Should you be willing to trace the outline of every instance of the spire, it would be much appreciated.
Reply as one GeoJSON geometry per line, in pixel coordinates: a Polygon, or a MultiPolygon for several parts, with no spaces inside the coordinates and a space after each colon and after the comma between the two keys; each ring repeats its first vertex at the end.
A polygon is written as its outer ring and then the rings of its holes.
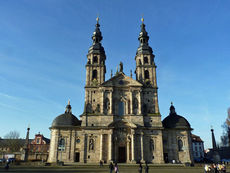
{"type": "Polygon", "coordinates": [[[28,125],[26,137],[26,144],[28,147],[29,141],[29,137],[30,125],[28,125]]]}
{"type": "Polygon", "coordinates": [[[142,16],[141,20],[142,22],[141,27],[141,31],[139,35],[138,39],[140,43],[139,48],[138,46],[137,54],[141,53],[142,54],[152,54],[152,52],[153,52],[151,47],[148,44],[149,37],[147,32],[145,28],[144,19],[142,16]]]}
{"type": "Polygon", "coordinates": [[[175,115],[176,113],[174,105],[173,107],[173,102],[171,102],[170,111],[170,115],[175,115]]]}
{"type": "Polygon", "coordinates": [[[213,150],[216,150],[217,148],[214,134],[214,130],[212,126],[211,128],[212,138],[212,142],[213,150]]]}
{"type": "Polygon", "coordinates": [[[97,22],[95,26],[95,31],[93,33],[92,37],[93,43],[91,47],[89,49],[88,53],[101,53],[105,54],[103,46],[101,45],[101,41],[103,38],[100,30],[99,17],[97,17],[96,20],[97,22]]]}
{"type": "Polygon", "coordinates": [[[29,147],[29,137],[30,125],[28,125],[26,136],[25,143],[24,142],[23,152],[21,156],[21,159],[25,161],[28,161],[29,147]]]}
{"type": "Polygon", "coordinates": [[[68,103],[66,107],[65,113],[72,113],[70,102],[70,100],[68,100],[68,103]]]}

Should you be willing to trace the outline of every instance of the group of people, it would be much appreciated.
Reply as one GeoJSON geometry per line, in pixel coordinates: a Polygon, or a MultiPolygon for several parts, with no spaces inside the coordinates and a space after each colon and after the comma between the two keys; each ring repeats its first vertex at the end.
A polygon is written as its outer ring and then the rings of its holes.
{"type": "Polygon", "coordinates": [[[212,165],[205,164],[204,168],[205,172],[206,173],[226,173],[226,165],[224,164],[210,164],[212,165]]]}
{"type": "MultiPolygon", "coordinates": [[[[149,171],[149,167],[146,161],[145,165],[146,163],[144,170],[145,168],[145,173],[148,173],[149,171]]],[[[142,168],[143,170],[142,163],[140,162],[138,171],[140,172],[138,173],[142,173],[142,168]]]]}
{"type": "MultiPolygon", "coordinates": [[[[110,173],[114,172],[113,171],[113,169],[115,173],[119,173],[119,171],[117,163],[116,162],[114,166],[112,162],[111,162],[109,166],[110,173]]],[[[149,173],[149,167],[147,163],[146,164],[144,168],[145,172],[145,173],[149,173]]],[[[138,172],[141,173],[142,173],[143,167],[141,162],[139,165],[138,172]]]]}
{"type": "Polygon", "coordinates": [[[112,162],[111,162],[109,166],[110,173],[114,172],[113,171],[113,169],[115,173],[119,173],[118,166],[116,162],[114,166],[112,162]]]}

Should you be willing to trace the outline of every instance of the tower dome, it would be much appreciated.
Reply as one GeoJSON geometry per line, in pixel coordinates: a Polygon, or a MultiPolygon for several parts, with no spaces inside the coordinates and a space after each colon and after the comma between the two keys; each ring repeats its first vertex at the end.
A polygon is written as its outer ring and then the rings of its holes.
{"type": "Polygon", "coordinates": [[[175,108],[171,102],[170,110],[170,114],[162,121],[164,128],[169,128],[184,129],[191,129],[190,123],[182,116],[178,115],[177,114],[175,110],[175,108]]]}
{"type": "Polygon", "coordinates": [[[52,123],[52,127],[57,127],[72,126],[79,126],[81,125],[81,121],[79,121],[77,117],[72,114],[70,102],[69,100],[68,103],[66,107],[65,113],[58,116],[54,119],[52,123]]]}

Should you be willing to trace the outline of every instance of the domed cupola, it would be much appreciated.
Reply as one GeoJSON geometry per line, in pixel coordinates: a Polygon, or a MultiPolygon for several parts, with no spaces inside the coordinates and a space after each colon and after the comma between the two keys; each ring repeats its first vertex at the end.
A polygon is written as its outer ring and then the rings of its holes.
{"type": "Polygon", "coordinates": [[[81,121],[79,121],[77,117],[72,114],[72,110],[71,110],[72,108],[70,104],[70,101],[68,101],[68,103],[66,107],[65,113],[60,115],[56,117],[52,123],[52,127],[64,127],[75,126],[79,126],[81,125],[81,121]]]}
{"type": "Polygon", "coordinates": [[[183,116],[177,115],[176,111],[175,110],[175,106],[174,108],[173,103],[171,103],[170,110],[170,112],[168,116],[162,121],[164,128],[170,128],[183,129],[187,129],[191,130],[190,124],[189,123],[183,116]]]}

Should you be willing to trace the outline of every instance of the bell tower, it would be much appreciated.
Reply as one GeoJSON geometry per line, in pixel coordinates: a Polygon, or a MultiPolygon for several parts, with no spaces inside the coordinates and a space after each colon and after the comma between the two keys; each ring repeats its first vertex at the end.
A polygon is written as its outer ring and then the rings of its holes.
{"type": "Polygon", "coordinates": [[[138,38],[139,42],[139,46],[137,50],[135,59],[136,61],[136,72],[135,70],[136,76],[136,80],[142,83],[146,86],[155,87],[157,87],[156,78],[156,67],[154,62],[154,58],[155,56],[153,53],[152,49],[149,45],[148,42],[149,38],[148,33],[147,34],[145,27],[144,20],[142,17],[141,31],[138,38]]]}
{"type": "Polygon", "coordinates": [[[106,57],[104,49],[102,45],[101,44],[102,39],[103,39],[100,29],[99,19],[97,16],[97,22],[95,26],[95,30],[93,33],[92,37],[93,43],[91,47],[89,48],[87,57],[86,72],[86,87],[95,86],[96,86],[104,82],[105,80],[106,67],[105,64],[106,57]]]}
{"type": "Polygon", "coordinates": [[[149,42],[149,37],[147,32],[145,28],[144,20],[142,17],[141,22],[142,20],[141,26],[141,30],[138,38],[139,42],[139,46],[137,50],[135,58],[136,64],[136,71],[135,69],[136,76],[136,80],[143,84],[142,93],[142,97],[141,95],[142,101],[142,113],[145,115],[158,115],[160,116],[158,100],[158,94],[157,90],[158,90],[156,78],[156,66],[154,60],[155,56],[152,49],[149,45],[148,40],[149,42]]]}

